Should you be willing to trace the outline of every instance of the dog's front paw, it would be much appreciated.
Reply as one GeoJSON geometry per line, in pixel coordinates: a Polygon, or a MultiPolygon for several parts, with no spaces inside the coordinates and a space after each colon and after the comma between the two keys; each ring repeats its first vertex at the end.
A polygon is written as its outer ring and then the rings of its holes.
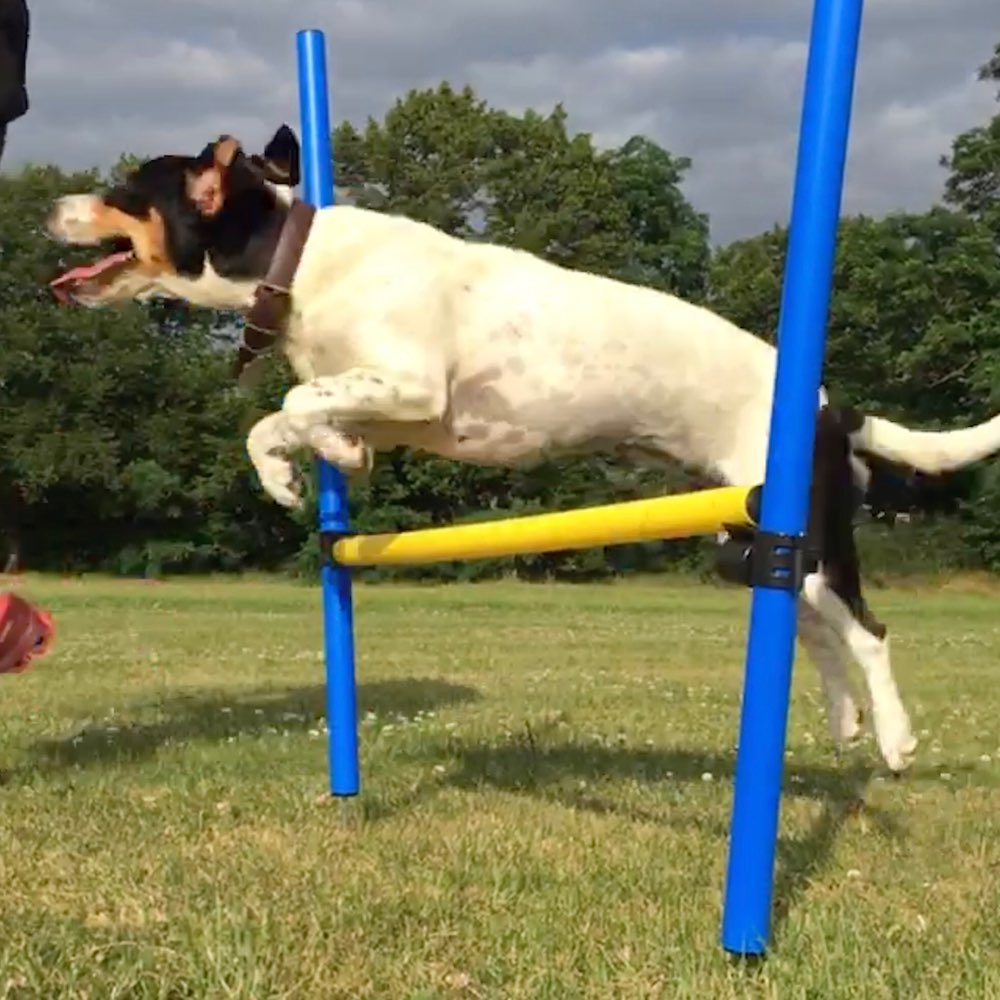
{"type": "Polygon", "coordinates": [[[246,439],[246,451],[262,487],[269,496],[282,506],[291,509],[296,509],[302,506],[303,485],[298,470],[289,457],[299,443],[288,432],[285,419],[281,413],[272,413],[259,420],[250,431],[246,439]]]}
{"type": "Polygon", "coordinates": [[[302,505],[302,481],[292,462],[273,456],[268,456],[254,464],[262,487],[269,496],[282,506],[289,509],[299,509],[302,505]]]}

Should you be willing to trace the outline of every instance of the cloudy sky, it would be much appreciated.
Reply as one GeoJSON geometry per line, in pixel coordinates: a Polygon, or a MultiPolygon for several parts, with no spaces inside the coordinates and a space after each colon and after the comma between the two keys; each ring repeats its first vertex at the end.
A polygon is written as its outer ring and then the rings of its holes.
{"type": "MultiPolygon", "coordinates": [[[[323,27],[330,43],[332,109],[335,120],[378,116],[410,87],[469,83],[492,104],[516,110],[565,102],[575,128],[592,131],[600,144],[616,143],[639,131],[695,161],[685,189],[698,208],[710,214],[716,242],[752,234],[787,218],[811,0],[441,0],[33,0],[29,78],[32,112],[10,130],[6,169],[29,160],[79,167],[109,164],[121,153],[193,152],[222,132],[237,134],[249,147],[261,144],[281,121],[297,122],[293,32],[302,27],[323,27]]],[[[1000,39],[999,0],[867,0],[844,209],[878,214],[898,208],[925,209],[939,194],[944,175],[937,161],[957,132],[983,121],[996,110],[991,89],[975,81],[975,71],[1000,39]]]]}

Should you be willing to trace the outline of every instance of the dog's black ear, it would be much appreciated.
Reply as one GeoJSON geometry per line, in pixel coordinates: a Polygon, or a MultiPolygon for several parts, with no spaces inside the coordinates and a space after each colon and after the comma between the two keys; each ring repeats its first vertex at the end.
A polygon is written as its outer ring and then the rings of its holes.
{"type": "Polygon", "coordinates": [[[300,147],[296,135],[288,125],[282,124],[265,147],[262,159],[268,179],[275,183],[295,187],[300,182],[300,147]]]}

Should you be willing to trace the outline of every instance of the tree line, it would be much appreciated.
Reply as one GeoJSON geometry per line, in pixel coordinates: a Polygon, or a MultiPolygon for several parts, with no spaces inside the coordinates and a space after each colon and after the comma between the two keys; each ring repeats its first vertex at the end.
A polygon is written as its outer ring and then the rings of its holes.
{"type": "MultiPolygon", "coordinates": [[[[106,180],[97,172],[69,173],[49,164],[0,179],[0,567],[129,574],[254,570],[314,571],[318,558],[312,512],[292,516],[263,497],[244,453],[244,435],[256,417],[277,405],[291,375],[277,358],[259,387],[237,392],[229,372],[234,318],[169,302],[98,311],[59,308],[47,294],[46,281],[74,258],[45,238],[41,225],[53,198],[106,180]]],[[[380,121],[337,126],[333,139],[337,185],[354,203],[427,221],[453,234],[516,246],[569,266],[659,288],[708,305],[753,332],[771,338],[775,331],[787,234],[782,226],[713,250],[707,216],[688,203],[681,186],[692,163],[640,135],[613,149],[597,149],[589,135],[571,132],[564,107],[516,115],[491,107],[472,91],[444,84],[402,96],[380,121]]],[[[956,137],[942,157],[942,196],[926,212],[842,218],[828,336],[826,380],[835,399],[922,427],[942,428],[984,418],[1000,407],[1000,119],[1000,115],[956,137]]],[[[652,470],[622,466],[603,456],[560,461],[523,471],[482,469],[399,450],[381,457],[369,481],[352,489],[352,522],[361,531],[390,530],[610,502],[699,486],[684,469],[652,470]]],[[[1000,461],[939,482],[899,477],[891,494],[876,500],[861,537],[877,570],[971,567],[1000,571],[1000,461]],[[899,510],[910,514],[909,527],[893,520],[899,510]]],[[[512,572],[526,578],[595,579],[630,570],[656,572],[703,566],[707,544],[694,541],[395,571],[393,576],[476,577],[512,572]]],[[[1000,85],[1000,44],[979,73],[986,87],[1000,85]]]]}

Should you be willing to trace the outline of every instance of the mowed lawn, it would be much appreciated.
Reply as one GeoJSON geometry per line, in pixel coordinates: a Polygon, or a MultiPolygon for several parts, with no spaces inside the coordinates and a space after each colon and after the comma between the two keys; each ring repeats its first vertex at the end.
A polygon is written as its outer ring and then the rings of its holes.
{"type": "Polygon", "coordinates": [[[346,810],[327,798],[319,590],[282,581],[126,583],[29,579],[26,589],[58,614],[59,650],[25,676],[2,678],[0,703],[0,998],[81,998],[534,998],[993,998],[1000,995],[1000,594],[966,588],[875,591],[872,604],[890,625],[897,674],[922,739],[918,763],[903,781],[885,777],[868,740],[838,760],[830,750],[812,665],[799,658],[792,706],[779,861],[774,948],[767,963],[748,968],[728,961],[717,946],[748,596],[740,591],[674,581],[584,586],[479,585],[358,587],[356,597],[364,794],[346,810]]]}

